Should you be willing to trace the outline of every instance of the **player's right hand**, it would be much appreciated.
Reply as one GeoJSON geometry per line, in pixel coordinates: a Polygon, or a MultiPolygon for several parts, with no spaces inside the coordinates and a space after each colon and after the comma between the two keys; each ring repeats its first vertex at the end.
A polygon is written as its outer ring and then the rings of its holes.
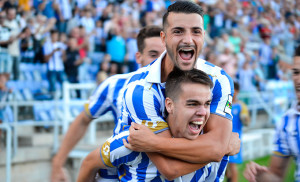
{"type": "Polygon", "coordinates": [[[264,166],[262,166],[256,163],[251,161],[251,162],[246,165],[246,168],[243,174],[246,179],[250,182],[255,182],[257,181],[256,178],[259,174],[263,172],[267,172],[268,170],[268,168],[264,166]]]}
{"type": "Polygon", "coordinates": [[[155,138],[157,137],[147,126],[138,124],[133,122],[132,121],[129,131],[130,133],[127,139],[128,139],[128,143],[127,141],[123,139],[124,146],[129,149],[134,151],[141,152],[156,152],[153,147],[156,143],[155,142],[155,138]]]}
{"type": "Polygon", "coordinates": [[[230,142],[229,142],[227,155],[231,156],[235,155],[240,152],[240,149],[241,141],[239,137],[239,134],[234,132],[232,132],[231,135],[230,142]]]}
{"type": "Polygon", "coordinates": [[[52,165],[51,180],[51,182],[71,182],[71,181],[68,175],[67,176],[67,171],[66,169],[62,167],[58,167],[54,165],[52,165]]]}

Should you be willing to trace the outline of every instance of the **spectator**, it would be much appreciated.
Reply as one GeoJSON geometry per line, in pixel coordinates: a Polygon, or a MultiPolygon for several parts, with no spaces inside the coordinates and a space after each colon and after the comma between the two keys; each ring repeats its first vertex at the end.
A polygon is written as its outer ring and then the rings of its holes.
{"type": "MultiPolygon", "coordinates": [[[[16,80],[19,78],[19,71],[20,53],[20,40],[17,38],[11,43],[13,44],[9,44],[8,49],[8,51],[11,56],[13,63],[12,71],[13,75],[13,79],[16,80]]],[[[16,18],[16,9],[12,7],[7,9],[7,18],[4,25],[11,29],[11,35],[15,37],[17,37],[18,37],[21,32],[21,28],[19,23],[17,19],[16,18]]]]}
{"type": "Polygon", "coordinates": [[[21,40],[21,62],[29,63],[33,63],[34,61],[34,54],[35,56],[34,47],[34,41],[35,43],[34,37],[31,33],[31,31],[29,27],[27,27],[22,30],[23,38],[21,40]]]}
{"type": "Polygon", "coordinates": [[[260,50],[259,55],[259,61],[260,65],[262,68],[264,75],[265,78],[267,78],[269,74],[269,65],[272,64],[272,51],[270,43],[270,37],[265,37],[262,42],[259,49],[260,50]]]}
{"type": "Polygon", "coordinates": [[[218,65],[220,65],[220,67],[224,69],[224,70],[231,78],[235,79],[237,70],[237,60],[232,53],[231,46],[229,45],[225,45],[224,52],[218,56],[218,65]]]}
{"type": "Polygon", "coordinates": [[[132,30],[131,35],[126,41],[126,53],[127,51],[125,58],[126,63],[128,67],[128,72],[132,72],[136,70],[137,70],[137,64],[135,59],[135,55],[137,51],[138,52],[137,42],[136,38],[138,33],[136,30],[132,30]]]}
{"type": "Polygon", "coordinates": [[[278,52],[277,47],[273,46],[272,49],[272,55],[271,59],[272,61],[269,65],[268,71],[269,69],[268,79],[278,79],[278,64],[280,60],[280,58],[278,52]]]}
{"type": "Polygon", "coordinates": [[[58,19],[57,24],[58,31],[61,33],[62,32],[66,33],[67,27],[67,25],[70,18],[71,20],[72,15],[70,1],[68,0],[56,0],[56,4],[60,4],[59,5],[57,8],[58,19]]]}
{"type": "Polygon", "coordinates": [[[109,54],[106,54],[104,57],[103,61],[101,62],[99,70],[96,77],[97,78],[96,82],[97,80],[97,85],[98,85],[108,78],[109,76],[109,74],[108,74],[110,70],[110,63],[111,59],[109,54]]]}
{"type": "Polygon", "coordinates": [[[102,21],[100,19],[96,21],[95,35],[94,36],[95,42],[94,40],[95,44],[95,49],[94,47],[95,52],[105,52],[105,37],[106,37],[103,27],[102,21]]]}
{"type": "Polygon", "coordinates": [[[53,95],[51,96],[55,96],[56,88],[56,81],[59,81],[61,85],[65,80],[66,82],[66,76],[64,72],[64,68],[62,56],[64,52],[60,42],[58,42],[58,38],[59,34],[57,30],[51,30],[50,35],[51,33],[51,41],[46,42],[43,48],[44,54],[44,59],[46,63],[47,61],[48,66],[48,70],[47,74],[49,82],[49,92],[53,95]]]}
{"type": "MultiPolygon", "coordinates": [[[[71,37],[70,37],[68,41],[68,46],[64,55],[64,60],[65,72],[70,83],[79,83],[78,74],[78,67],[83,63],[83,59],[79,57],[79,52],[77,48],[77,42],[75,38],[71,37]]],[[[80,91],[78,90],[76,90],[77,98],[80,98],[80,91]]]]}
{"type": "Polygon", "coordinates": [[[4,20],[5,22],[6,15],[5,11],[1,11],[3,12],[0,12],[0,79],[3,80],[3,83],[7,83],[5,82],[9,79],[12,69],[12,59],[9,53],[8,52],[8,47],[15,39],[15,37],[11,36],[11,32],[9,28],[4,25],[4,20]]]}
{"type": "Polygon", "coordinates": [[[232,33],[230,37],[229,38],[230,43],[232,44],[234,48],[233,51],[234,53],[238,53],[242,50],[241,49],[242,40],[237,29],[233,28],[235,29],[232,29],[232,33]]]}
{"type": "Polygon", "coordinates": [[[115,28],[110,31],[110,33],[111,39],[108,40],[106,44],[106,49],[108,54],[110,54],[112,62],[113,64],[114,62],[117,66],[117,73],[122,73],[123,65],[126,52],[126,46],[124,38],[121,36],[120,31],[118,28],[115,28]]]}

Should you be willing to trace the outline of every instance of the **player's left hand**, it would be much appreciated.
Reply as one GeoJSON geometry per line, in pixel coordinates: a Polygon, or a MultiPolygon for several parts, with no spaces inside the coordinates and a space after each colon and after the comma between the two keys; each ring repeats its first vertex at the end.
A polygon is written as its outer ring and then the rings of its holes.
{"type": "Polygon", "coordinates": [[[156,152],[153,146],[155,145],[156,138],[160,138],[154,134],[147,126],[138,124],[132,122],[129,131],[130,133],[128,137],[128,143],[124,138],[123,140],[124,146],[131,150],[139,152],[156,152]]]}

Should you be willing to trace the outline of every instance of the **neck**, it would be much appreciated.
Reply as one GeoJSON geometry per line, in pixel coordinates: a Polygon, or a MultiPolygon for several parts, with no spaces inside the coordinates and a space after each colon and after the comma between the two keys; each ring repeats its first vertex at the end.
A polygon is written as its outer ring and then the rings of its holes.
{"type": "Polygon", "coordinates": [[[163,59],[161,65],[162,63],[161,68],[161,81],[162,83],[166,82],[168,76],[171,71],[173,70],[174,66],[173,61],[172,63],[171,59],[167,53],[166,55],[163,59]]]}

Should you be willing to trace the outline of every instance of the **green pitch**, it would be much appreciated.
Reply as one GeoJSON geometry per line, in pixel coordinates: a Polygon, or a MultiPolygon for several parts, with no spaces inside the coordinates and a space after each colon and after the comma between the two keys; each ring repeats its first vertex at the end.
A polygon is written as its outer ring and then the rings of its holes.
{"type": "MultiPolygon", "coordinates": [[[[294,173],[296,166],[294,160],[291,159],[290,161],[291,161],[288,169],[286,174],[284,182],[290,182],[294,181],[294,173]]],[[[245,170],[246,164],[250,161],[246,161],[242,164],[238,164],[239,176],[239,182],[246,182],[248,181],[244,178],[243,174],[244,168],[245,170]]],[[[267,166],[269,165],[270,157],[271,156],[267,156],[265,157],[256,159],[255,162],[261,165],[267,166]]],[[[226,179],[225,181],[227,181],[226,179]]]]}

